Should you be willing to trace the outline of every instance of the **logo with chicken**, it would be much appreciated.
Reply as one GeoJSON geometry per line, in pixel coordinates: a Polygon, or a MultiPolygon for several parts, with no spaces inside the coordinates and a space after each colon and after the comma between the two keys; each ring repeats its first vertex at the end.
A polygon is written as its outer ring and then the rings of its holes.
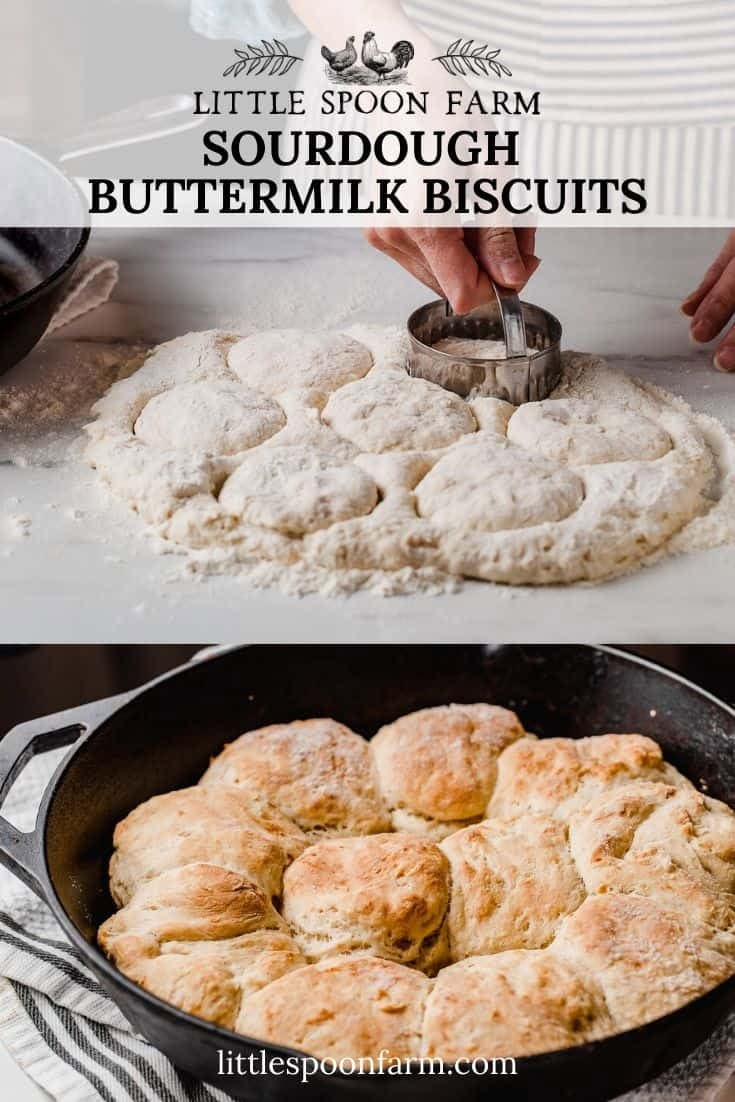
{"type": "Polygon", "coordinates": [[[327,64],[327,71],[331,78],[337,82],[350,84],[399,83],[406,79],[406,71],[415,54],[414,46],[409,40],[398,40],[390,50],[381,49],[373,31],[367,31],[364,35],[359,58],[355,43],[357,38],[353,35],[348,38],[343,49],[335,51],[326,46],[322,46],[321,53],[327,64]]]}

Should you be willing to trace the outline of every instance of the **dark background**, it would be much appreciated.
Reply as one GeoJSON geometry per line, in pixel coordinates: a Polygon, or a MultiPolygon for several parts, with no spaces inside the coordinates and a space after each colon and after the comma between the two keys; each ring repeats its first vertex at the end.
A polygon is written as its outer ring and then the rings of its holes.
{"type": "MultiPolygon", "coordinates": [[[[183,645],[133,645],[0,647],[0,736],[17,723],[131,689],[184,662],[205,644],[183,645]]],[[[683,674],[735,707],[735,680],[733,673],[735,646],[663,646],[625,647],[683,674]]]]}

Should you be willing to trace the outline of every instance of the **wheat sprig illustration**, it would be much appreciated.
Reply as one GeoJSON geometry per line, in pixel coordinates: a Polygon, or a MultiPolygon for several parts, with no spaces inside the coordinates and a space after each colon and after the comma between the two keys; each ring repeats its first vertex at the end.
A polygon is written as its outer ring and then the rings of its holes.
{"type": "Polygon", "coordinates": [[[280,40],[275,39],[271,42],[261,39],[261,45],[246,44],[245,49],[234,49],[237,60],[224,71],[223,76],[238,77],[244,70],[247,76],[256,75],[282,76],[288,73],[295,63],[304,60],[289,53],[288,47],[280,40]]]}
{"type": "Polygon", "coordinates": [[[497,77],[512,76],[512,71],[503,63],[497,60],[500,54],[500,49],[491,50],[487,45],[475,45],[474,40],[464,41],[460,38],[449,45],[445,53],[434,58],[435,61],[439,61],[449,74],[464,76],[468,74],[489,76],[492,71],[497,77]]]}

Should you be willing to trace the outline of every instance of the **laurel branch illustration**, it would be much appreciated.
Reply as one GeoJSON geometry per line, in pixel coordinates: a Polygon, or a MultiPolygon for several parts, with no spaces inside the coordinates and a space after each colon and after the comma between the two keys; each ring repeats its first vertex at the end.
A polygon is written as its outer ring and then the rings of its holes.
{"type": "Polygon", "coordinates": [[[273,38],[273,42],[261,39],[262,45],[256,45],[246,44],[246,48],[234,50],[237,60],[224,71],[223,76],[238,77],[244,70],[246,76],[256,75],[285,76],[296,63],[304,59],[290,54],[287,46],[279,40],[273,38]]]}
{"type": "Polygon", "coordinates": [[[449,45],[445,53],[432,59],[440,62],[449,74],[464,76],[470,74],[481,76],[488,76],[493,72],[497,77],[512,76],[512,71],[504,64],[496,59],[500,56],[500,49],[491,50],[487,45],[475,45],[474,40],[464,41],[460,38],[449,45]]]}

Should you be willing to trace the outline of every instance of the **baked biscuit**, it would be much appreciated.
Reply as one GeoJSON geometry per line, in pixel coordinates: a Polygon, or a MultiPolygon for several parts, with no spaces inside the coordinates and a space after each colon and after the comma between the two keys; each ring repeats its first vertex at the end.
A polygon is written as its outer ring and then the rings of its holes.
{"type": "Polygon", "coordinates": [[[166,871],[140,888],[127,905],[112,915],[99,928],[98,939],[103,950],[125,969],[125,962],[171,941],[212,941],[232,938],[261,929],[284,929],[285,925],[262,889],[236,872],[215,866],[200,863],[166,871]]]}
{"type": "Polygon", "coordinates": [[[692,918],[726,929],[735,927],[735,815],[725,805],[704,796],[695,790],[678,790],[670,786],[643,782],[618,788],[590,807],[573,815],[570,824],[570,845],[589,893],[616,892],[647,896],[692,918]]]}
{"type": "Polygon", "coordinates": [[[516,1057],[560,1049],[593,1040],[614,1031],[601,988],[590,974],[544,950],[517,950],[467,959],[444,969],[436,980],[427,1002],[423,1028],[422,1056],[451,1062],[459,1059],[516,1057]]]}
{"type": "Polygon", "coordinates": [[[616,786],[642,780],[667,783],[677,787],[691,787],[688,781],[671,766],[664,762],[660,747],[650,738],[637,734],[607,734],[577,739],[553,738],[518,741],[501,755],[498,764],[498,780],[487,810],[488,817],[505,817],[530,812],[559,816],[565,818],[616,786]]]}
{"type": "Polygon", "coordinates": [[[193,787],[156,796],[140,805],[116,826],[113,839],[115,849],[110,864],[110,887],[113,898],[119,906],[125,905],[137,889],[164,871],[195,863],[205,863],[231,869],[259,885],[269,898],[280,895],[283,869],[306,848],[307,840],[299,828],[274,808],[254,805],[252,794],[233,786],[212,785],[193,787]]]}
{"type": "Polygon", "coordinates": [[[431,983],[423,974],[390,961],[368,956],[361,956],[320,962],[290,973],[244,1001],[236,1025],[237,1031],[262,1041],[292,1047],[312,1054],[321,1059],[347,1059],[376,1058],[383,1051],[388,1059],[408,1060],[419,1057],[423,1010],[431,983]]]}
{"type": "Polygon", "coordinates": [[[483,817],[496,780],[498,757],[507,746],[526,734],[516,714],[500,707],[481,703],[470,705],[451,705],[425,709],[403,716],[380,730],[370,743],[382,793],[390,809],[394,829],[427,835],[438,840],[483,817]]]}
{"type": "Polygon", "coordinates": [[[735,972],[735,933],[725,934],[646,898],[610,893],[590,896],[574,914],[565,919],[550,951],[570,960],[599,980],[618,1031],[629,1029],[669,1013],[715,986],[735,972]]]}
{"type": "Polygon", "coordinates": [[[138,955],[126,962],[125,973],[149,992],[187,1012],[229,1029],[234,1029],[242,1000],[289,972],[306,964],[296,944],[288,934],[274,930],[259,930],[235,938],[215,941],[183,941],[167,942],[151,950],[151,955],[138,955]]]}
{"type": "Polygon", "coordinates": [[[309,835],[349,835],[377,833],[390,827],[390,821],[379,795],[367,742],[342,724],[330,719],[312,719],[270,726],[245,733],[213,760],[199,784],[232,784],[257,793],[271,803],[309,835]]]}
{"type": "Polygon", "coordinates": [[[669,1012],[735,973],[735,813],[701,793],[664,760],[656,742],[638,734],[535,740],[506,709],[480,704],[424,709],[383,727],[371,744],[330,718],[277,725],[246,733],[214,759],[198,786],[152,798],[118,824],[110,869],[111,891],[121,907],[98,931],[99,944],[124,974],[158,997],[217,1025],[326,1058],[443,1058],[520,1056],[567,1047],[630,1028],[669,1012]]]}
{"type": "Polygon", "coordinates": [[[449,917],[450,948],[453,960],[515,949],[541,949],[551,942],[563,917],[573,912],[585,898],[586,893],[570,852],[566,825],[547,816],[527,815],[510,820],[490,819],[455,833],[440,844],[451,865],[452,890],[449,917]]]}
{"type": "Polygon", "coordinates": [[[309,961],[346,953],[367,952],[433,973],[449,959],[446,917],[449,900],[449,862],[440,849],[429,840],[409,835],[384,834],[355,838],[330,840],[315,844],[290,866],[284,877],[282,914],[309,961]]]}

